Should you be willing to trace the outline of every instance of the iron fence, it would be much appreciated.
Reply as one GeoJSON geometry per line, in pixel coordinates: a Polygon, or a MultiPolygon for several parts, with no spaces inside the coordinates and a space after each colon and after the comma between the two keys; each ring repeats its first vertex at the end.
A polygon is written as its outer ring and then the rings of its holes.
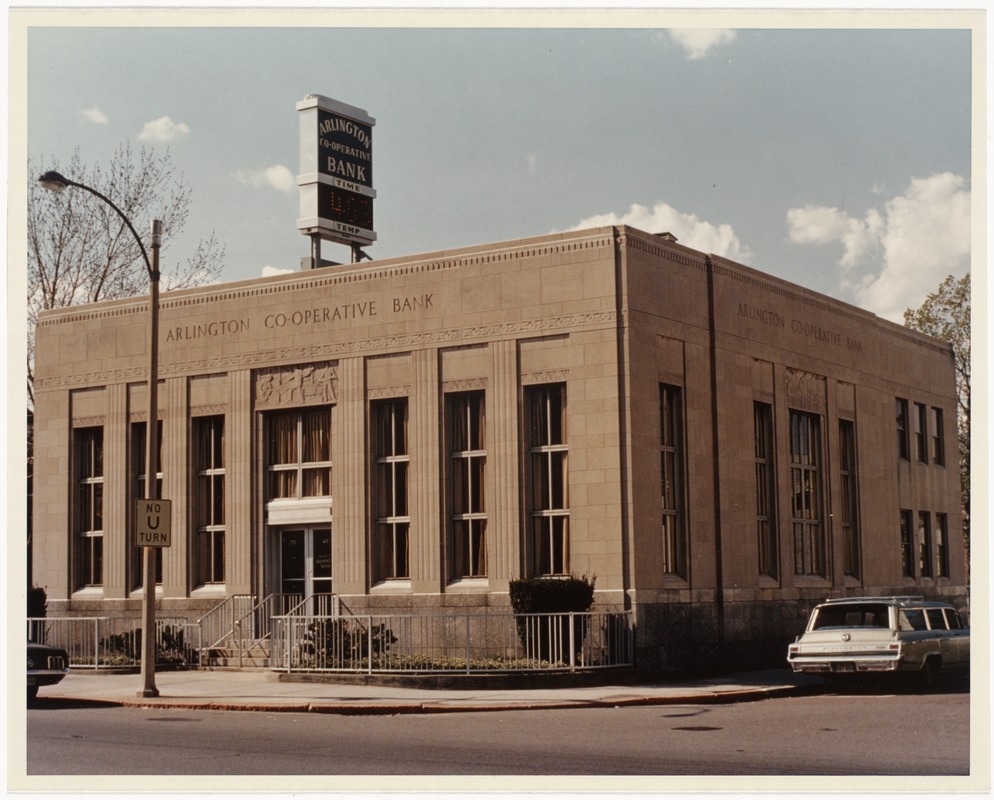
{"type": "Polygon", "coordinates": [[[601,611],[578,613],[514,615],[508,614],[382,615],[318,616],[292,615],[273,618],[271,667],[281,671],[323,672],[482,673],[533,671],[582,671],[632,666],[634,658],[631,611],[601,611]]]}
{"type": "MultiPolygon", "coordinates": [[[[141,664],[142,638],[141,620],[135,618],[115,617],[47,617],[27,619],[27,636],[29,640],[63,648],[68,652],[70,668],[83,669],[87,668],[136,667],[141,664]]],[[[200,626],[182,617],[156,619],[156,666],[187,666],[196,664],[201,646],[200,626]]]]}

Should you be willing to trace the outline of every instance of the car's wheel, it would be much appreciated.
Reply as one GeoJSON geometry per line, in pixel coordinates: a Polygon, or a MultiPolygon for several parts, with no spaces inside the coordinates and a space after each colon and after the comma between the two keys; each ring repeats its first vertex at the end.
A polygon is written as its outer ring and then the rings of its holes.
{"type": "Polygon", "coordinates": [[[933,690],[937,685],[939,680],[940,666],[940,662],[938,658],[930,657],[926,660],[920,672],[919,678],[921,687],[926,690],[933,690]]]}
{"type": "Polygon", "coordinates": [[[39,687],[36,685],[28,685],[27,688],[27,699],[30,701],[37,699],[39,687]]]}

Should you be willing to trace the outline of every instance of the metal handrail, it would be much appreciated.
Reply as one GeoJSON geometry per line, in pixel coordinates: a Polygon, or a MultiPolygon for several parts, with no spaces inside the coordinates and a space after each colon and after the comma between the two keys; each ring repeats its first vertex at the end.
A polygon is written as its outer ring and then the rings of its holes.
{"type": "Polygon", "coordinates": [[[216,647],[232,635],[234,628],[234,617],[237,612],[235,607],[238,603],[253,600],[253,595],[239,594],[227,597],[198,619],[196,623],[201,629],[201,638],[207,648],[216,647]],[[208,630],[208,635],[204,637],[204,630],[208,630]]]}
{"type": "Polygon", "coordinates": [[[336,601],[336,596],[332,593],[320,593],[306,596],[299,603],[283,613],[276,616],[281,617],[306,616],[313,616],[313,613],[306,611],[307,607],[316,600],[318,606],[322,606],[327,605],[330,609],[329,613],[318,611],[316,616],[338,616],[338,611],[336,601]],[[326,597],[328,601],[326,605],[323,601],[326,597]]]}

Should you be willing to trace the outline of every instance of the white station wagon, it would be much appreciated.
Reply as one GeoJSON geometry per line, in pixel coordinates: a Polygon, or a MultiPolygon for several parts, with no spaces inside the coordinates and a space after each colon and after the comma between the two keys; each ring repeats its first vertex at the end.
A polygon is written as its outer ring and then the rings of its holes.
{"type": "Polygon", "coordinates": [[[902,673],[918,676],[926,687],[934,687],[940,672],[968,670],[970,658],[970,632],[953,606],[945,602],[927,601],[920,597],[860,597],[829,600],[815,607],[811,614],[805,631],[788,649],[788,660],[794,672],[820,674],[830,681],[870,673],[902,673]]]}

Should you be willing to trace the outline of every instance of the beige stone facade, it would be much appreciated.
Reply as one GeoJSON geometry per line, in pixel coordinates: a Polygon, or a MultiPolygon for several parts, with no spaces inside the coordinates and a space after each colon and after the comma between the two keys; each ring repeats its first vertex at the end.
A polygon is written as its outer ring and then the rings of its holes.
{"type": "MultiPolygon", "coordinates": [[[[915,593],[967,602],[959,510],[953,358],[950,347],[824,296],[634,228],[603,228],[166,293],[161,302],[160,345],[161,494],[173,503],[172,545],[161,554],[160,613],[198,615],[230,595],[332,591],[355,609],[417,610],[508,605],[508,580],[538,574],[596,575],[597,604],[635,610],[638,664],[645,669],[683,669],[782,661],[782,645],[796,634],[813,602],[841,594],[915,593]]],[[[137,613],[140,602],[130,509],[144,479],[139,434],[146,419],[147,297],[44,313],[37,328],[33,582],[47,590],[50,614],[137,613]]]]}

